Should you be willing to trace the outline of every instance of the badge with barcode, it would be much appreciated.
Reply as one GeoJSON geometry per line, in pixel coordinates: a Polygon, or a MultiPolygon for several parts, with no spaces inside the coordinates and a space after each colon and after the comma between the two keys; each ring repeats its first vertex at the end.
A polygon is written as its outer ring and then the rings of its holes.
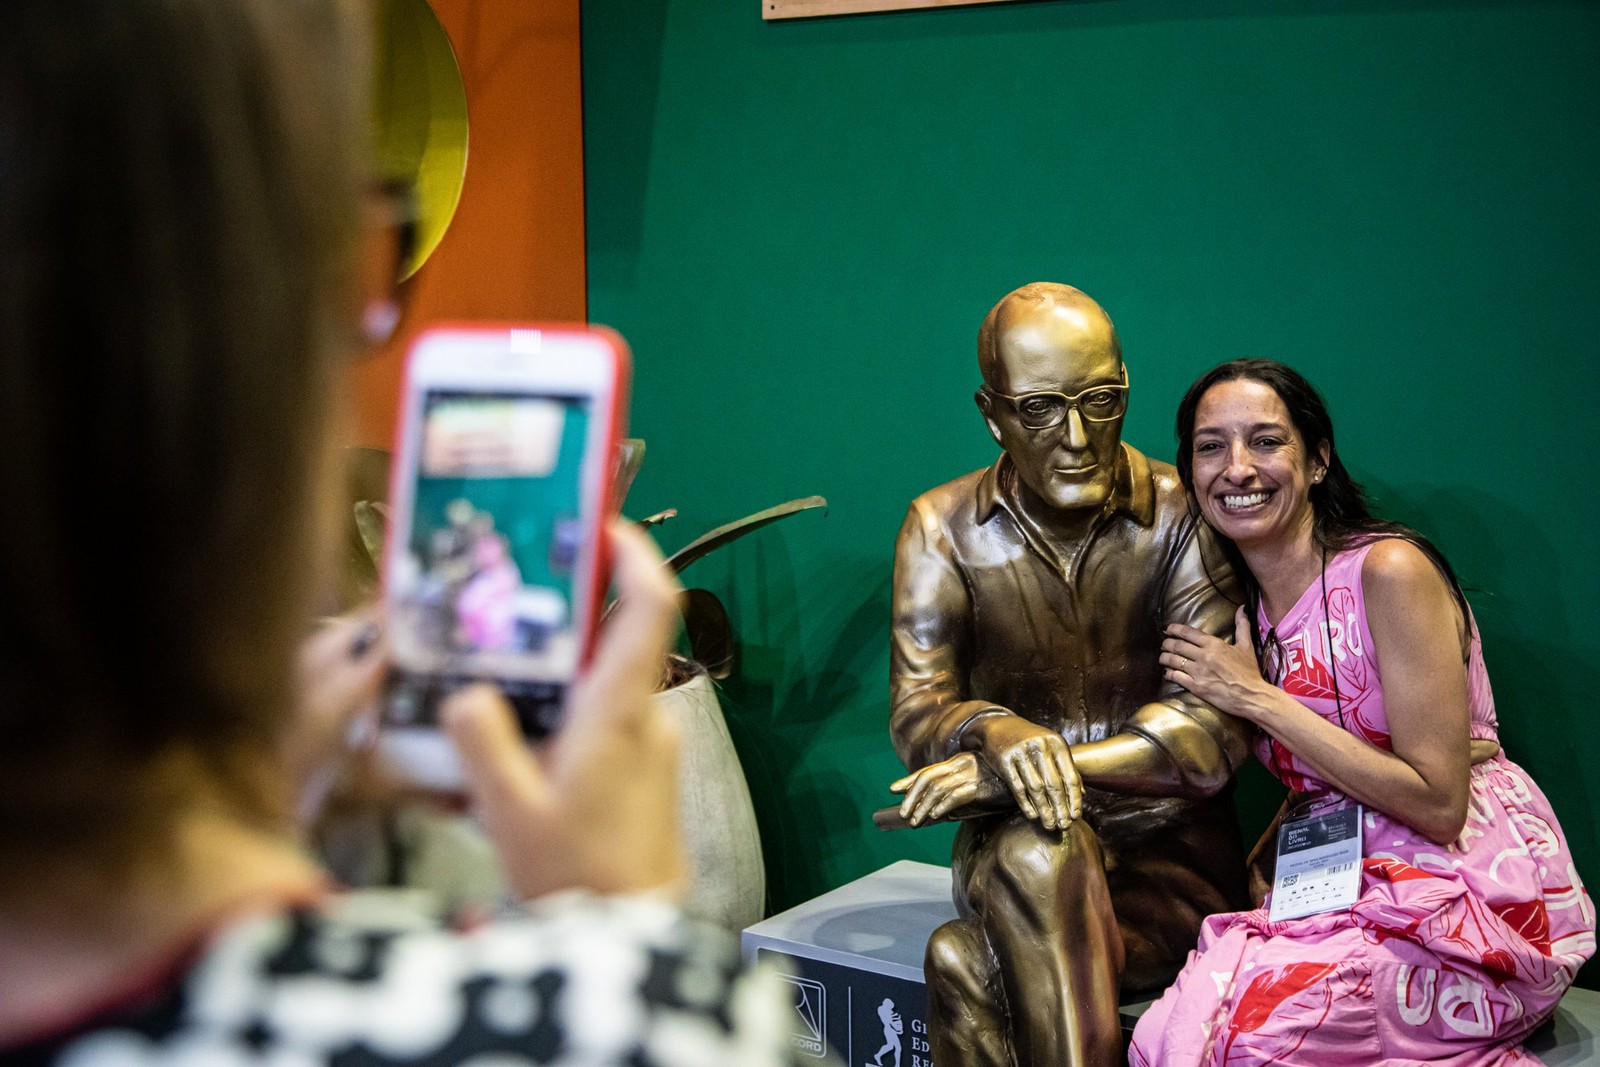
{"type": "Polygon", "coordinates": [[[1356,805],[1322,815],[1281,823],[1277,843],[1277,863],[1269,914],[1270,921],[1280,921],[1348,907],[1357,900],[1360,890],[1362,850],[1362,806],[1356,805]]]}

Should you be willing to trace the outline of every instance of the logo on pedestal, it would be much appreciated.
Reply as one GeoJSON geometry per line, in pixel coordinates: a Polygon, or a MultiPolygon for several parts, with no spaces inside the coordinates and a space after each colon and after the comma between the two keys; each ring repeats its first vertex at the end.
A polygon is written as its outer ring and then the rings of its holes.
{"type": "Polygon", "coordinates": [[[883,1061],[884,1054],[892,1051],[894,1059],[894,1067],[902,1067],[902,1056],[901,1035],[904,1031],[904,1025],[900,1014],[895,1011],[895,1002],[889,998],[884,998],[881,1005],[877,1009],[877,1014],[882,1024],[884,1043],[878,1050],[870,1065],[864,1067],[889,1067],[883,1061]]]}
{"type": "Polygon", "coordinates": [[[782,974],[781,978],[792,986],[795,994],[794,1011],[791,1021],[790,1037],[792,1045],[796,1050],[811,1056],[822,1057],[826,1052],[827,1031],[826,1020],[826,988],[818,982],[794,975],[782,974]]]}

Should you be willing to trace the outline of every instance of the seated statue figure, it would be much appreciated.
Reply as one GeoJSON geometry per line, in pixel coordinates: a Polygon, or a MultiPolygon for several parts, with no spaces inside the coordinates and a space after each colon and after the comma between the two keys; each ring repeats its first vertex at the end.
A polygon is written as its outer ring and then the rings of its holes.
{"type": "Polygon", "coordinates": [[[932,1058],[940,1067],[1122,1063],[1118,993],[1163,985],[1177,972],[1206,915],[1246,904],[1245,865],[1228,783],[1248,752],[1245,726],[1165,680],[1158,659],[1165,626],[1181,622],[1218,635],[1233,634],[1233,575],[1189,507],[1175,471],[1120,441],[1129,383],[1116,330],[1099,304],[1069,285],[1034,283],[1008,294],[988,313],[979,332],[980,412],[1003,454],[997,463],[929,491],[913,501],[897,542],[892,627],[892,736],[909,774],[891,788],[906,795],[899,811],[911,825],[962,818],[953,857],[956,918],[934,932],[926,956],[932,1058]]]}

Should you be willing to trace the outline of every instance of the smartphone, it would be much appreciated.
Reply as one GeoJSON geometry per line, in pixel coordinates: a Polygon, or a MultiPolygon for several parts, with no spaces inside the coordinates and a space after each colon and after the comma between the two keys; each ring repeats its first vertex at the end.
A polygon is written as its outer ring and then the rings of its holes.
{"type": "Polygon", "coordinates": [[[385,610],[394,666],[380,712],[379,753],[386,766],[403,780],[427,788],[452,790],[462,786],[460,763],[438,725],[439,704],[453,691],[476,680],[494,681],[510,700],[526,735],[536,741],[558,728],[569,686],[590,655],[608,580],[608,554],[602,529],[612,510],[612,483],[625,422],[631,361],[621,337],[602,327],[543,325],[447,325],[423,332],[409,351],[390,483],[390,517],[384,562],[385,610]]]}

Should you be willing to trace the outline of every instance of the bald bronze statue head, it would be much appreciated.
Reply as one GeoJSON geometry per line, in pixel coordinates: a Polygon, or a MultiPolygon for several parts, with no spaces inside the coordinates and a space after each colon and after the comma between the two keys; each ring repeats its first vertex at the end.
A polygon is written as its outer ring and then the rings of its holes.
{"type": "Polygon", "coordinates": [[[1127,403],[1127,376],[1116,331],[1105,311],[1090,297],[1073,287],[1054,283],[1033,283],[1010,292],[989,311],[980,328],[978,342],[979,365],[984,385],[974,396],[992,436],[1010,458],[1025,490],[1025,502],[1063,511],[1099,509],[1108,501],[1115,484],[1121,429],[1127,403]]]}

